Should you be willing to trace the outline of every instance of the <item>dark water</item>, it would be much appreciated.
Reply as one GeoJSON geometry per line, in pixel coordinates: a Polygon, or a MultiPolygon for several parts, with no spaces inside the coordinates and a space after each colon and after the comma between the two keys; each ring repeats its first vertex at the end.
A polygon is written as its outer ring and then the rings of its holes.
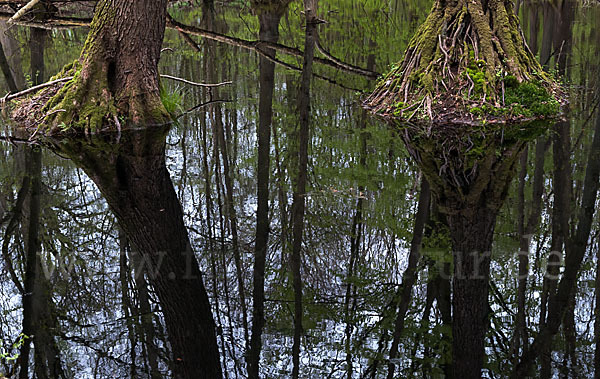
{"type": "MultiPolygon", "coordinates": [[[[0,142],[0,212],[2,251],[0,286],[0,337],[7,356],[0,356],[0,372],[15,374],[26,363],[9,359],[24,352],[17,342],[24,330],[36,330],[29,363],[29,375],[77,378],[168,377],[173,367],[170,317],[185,325],[197,315],[192,305],[175,304],[183,317],[169,316],[170,306],[153,284],[157,262],[145,260],[129,247],[132,241],[160,252],[195,252],[214,316],[221,364],[228,378],[246,377],[246,341],[252,321],[252,286],[258,203],[258,161],[269,155],[268,198],[268,236],[265,275],[265,322],[260,372],[266,379],[291,376],[295,301],[288,259],[293,250],[292,208],[298,175],[301,73],[303,57],[277,52],[273,78],[269,76],[268,59],[253,50],[196,37],[194,48],[173,30],[167,30],[160,72],[201,83],[233,82],[210,90],[162,79],[175,113],[179,114],[206,102],[212,103],[187,113],[165,134],[144,131],[118,136],[96,136],[76,145],[60,144],[53,148],[0,142]],[[271,132],[269,145],[258,144],[265,127],[271,132]],[[110,147],[118,138],[120,148],[110,147]]],[[[370,117],[360,108],[360,99],[375,83],[355,70],[314,63],[310,92],[309,139],[301,269],[303,289],[303,335],[300,358],[302,378],[385,377],[396,312],[396,302],[413,235],[421,177],[397,130],[370,117]]],[[[527,144],[495,226],[490,293],[490,326],[486,344],[486,377],[507,377],[513,368],[512,345],[517,315],[519,251],[529,249],[530,267],[525,300],[527,335],[531,342],[538,332],[548,262],[562,258],[558,235],[576,235],[593,138],[598,126],[600,7],[592,5],[525,3],[520,8],[523,29],[531,47],[549,70],[564,71],[572,109],[567,121],[548,126],[548,132],[527,144]],[[540,219],[528,220],[538,202],[540,219]],[[542,192],[533,189],[537,170],[542,192]],[[557,195],[567,203],[557,206],[557,195]]],[[[320,47],[345,63],[382,73],[398,60],[412,33],[427,14],[430,2],[370,1],[322,1],[319,14],[329,22],[318,27],[320,47]]],[[[426,235],[396,360],[397,377],[442,377],[444,364],[450,359],[440,276],[450,263],[447,236],[433,230],[426,235]]],[[[596,291],[598,286],[598,214],[594,214],[583,262],[567,315],[551,349],[553,375],[565,377],[592,377],[594,369],[596,291]]],[[[77,57],[87,30],[43,32],[3,28],[2,43],[19,87],[42,81],[77,57]]],[[[231,3],[211,16],[197,8],[178,6],[170,11],[175,19],[248,40],[258,39],[259,21],[244,4],[231,3]]],[[[300,5],[293,2],[279,24],[279,43],[305,49],[300,5]]],[[[197,294],[201,285],[185,276],[195,266],[182,256],[185,267],[172,280],[182,286],[175,292],[197,294]]],[[[260,37],[275,40],[272,28],[260,37]]],[[[316,57],[325,57],[318,47],[316,57]]]]}

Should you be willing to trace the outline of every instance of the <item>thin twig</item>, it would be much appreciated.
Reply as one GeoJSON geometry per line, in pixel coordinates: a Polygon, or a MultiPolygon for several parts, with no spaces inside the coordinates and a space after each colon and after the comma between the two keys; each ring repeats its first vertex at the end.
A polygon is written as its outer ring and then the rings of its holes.
{"type": "Polygon", "coordinates": [[[185,79],[169,75],[163,74],[161,74],[160,77],[163,78],[177,81],[185,83],[191,85],[201,87],[209,88],[222,86],[230,84],[234,83],[231,81],[223,82],[221,83],[209,84],[193,82],[185,79]]]}
{"type": "Polygon", "coordinates": [[[219,99],[215,100],[210,100],[210,101],[195,105],[195,106],[183,112],[175,117],[175,120],[177,120],[183,116],[192,112],[202,107],[210,105],[214,103],[231,102],[231,100],[219,99]]]}

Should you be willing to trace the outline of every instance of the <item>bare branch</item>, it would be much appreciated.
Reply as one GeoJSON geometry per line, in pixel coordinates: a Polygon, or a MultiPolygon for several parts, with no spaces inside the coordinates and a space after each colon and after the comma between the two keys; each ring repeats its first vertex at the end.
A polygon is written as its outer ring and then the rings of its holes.
{"type": "Polygon", "coordinates": [[[163,78],[181,82],[191,85],[201,87],[210,88],[222,86],[230,84],[234,83],[231,81],[224,82],[220,83],[210,84],[200,83],[189,81],[185,79],[169,75],[163,74],[161,74],[160,77],[163,78]]]}

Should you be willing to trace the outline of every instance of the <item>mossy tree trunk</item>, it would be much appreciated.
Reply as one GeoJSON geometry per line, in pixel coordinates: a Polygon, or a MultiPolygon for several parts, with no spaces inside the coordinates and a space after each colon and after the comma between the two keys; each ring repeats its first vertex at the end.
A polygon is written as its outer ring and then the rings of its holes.
{"type": "Polygon", "coordinates": [[[169,119],[168,115],[160,99],[158,65],[165,28],[167,0],[100,0],[96,6],[91,28],[79,59],[72,67],[66,67],[61,76],[75,76],[53,96],[41,110],[41,115],[45,117],[51,131],[71,126],[76,130],[83,128],[93,131],[109,125],[117,126],[122,122],[129,122],[137,125],[163,123],[169,119]]]}
{"type": "Polygon", "coordinates": [[[482,114],[499,115],[501,109],[511,106],[504,93],[522,83],[534,82],[547,92],[549,99],[553,97],[556,87],[552,79],[546,75],[526,44],[510,0],[436,0],[427,19],[420,27],[410,42],[403,58],[377,86],[375,90],[365,101],[365,106],[378,114],[405,118],[420,118],[438,121],[462,123],[473,107],[484,108],[482,114]]]}

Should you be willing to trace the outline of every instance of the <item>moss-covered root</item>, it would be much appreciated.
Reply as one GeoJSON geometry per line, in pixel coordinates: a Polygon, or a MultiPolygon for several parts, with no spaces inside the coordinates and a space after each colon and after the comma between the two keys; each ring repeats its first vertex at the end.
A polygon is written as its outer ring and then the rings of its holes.
{"type": "Polygon", "coordinates": [[[103,129],[118,128],[125,123],[138,125],[159,124],[169,121],[170,117],[160,99],[159,93],[146,94],[142,93],[138,94],[132,92],[123,94],[118,98],[111,92],[110,75],[108,64],[99,64],[87,61],[84,67],[78,62],[70,71],[66,72],[66,76],[72,73],[73,79],[65,84],[46,104],[40,111],[45,116],[44,125],[47,134],[54,134],[64,132],[95,132],[103,129]]]}
{"type": "Polygon", "coordinates": [[[38,97],[36,102],[44,105],[36,109],[35,122],[29,122],[28,125],[41,125],[46,133],[70,132],[93,132],[106,128],[119,128],[122,124],[140,126],[165,123],[171,119],[161,100],[159,88],[158,65],[165,26],[167,0],[140,1],[120,0],[98,0],[89,33],[79,59],[74,66],[70,68],[73,79],[66,83],[54,95],[44,91],[44,97],[38,97]]]}
{"type": "MultiPolygon", "coordinates": [[[[534,83],[545,91],[549,100],[556,100],[558,87],[552,78],[545,74],[526,44],[509,0],[488,0],[486,8],[481,0],[460,0],[448,1],[436,0],[429,15],[410,42],[403,60],[390,71],[378,84],[375,90],[365,101],[364,106],[382,116],[410,119],[415,118],[446,121],[470,114],[470,109],[476,106],[481,110],[507,108],[505,81],[513,78],[518,85],[524,83],[534,83]]],[[[501,116],[507,118],[513,117],[510,111],[501,116]]],[[[502,112],[494,111],[496,118],[502,112]]]]}

